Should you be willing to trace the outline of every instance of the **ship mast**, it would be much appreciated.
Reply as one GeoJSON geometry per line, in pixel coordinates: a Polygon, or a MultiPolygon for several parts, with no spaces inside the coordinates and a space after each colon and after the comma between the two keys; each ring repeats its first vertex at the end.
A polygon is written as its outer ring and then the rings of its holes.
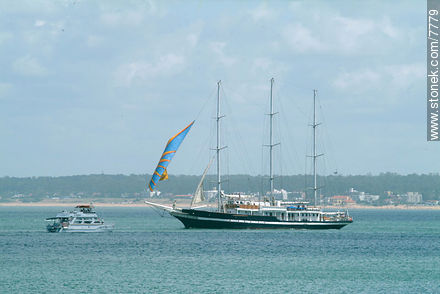
{"type": "Polygon", "coordinates": [[[313,90],[314,95],[313,100],[313,124],[311,125],[313,129],[313,155],[311,156],[313,159],[313,172],[314,182],[313,186],[314,196],[314,201],[315,207],[317,204],[317,189],[318,191],[317,182],[317,173],[316,169],[317,165],[316,161],[317,157],[324,155],[322,154],[317,154],[316,151],[316,129],[318,125],[320,125],[321,124],[316,122],[316,100],[317,90],[313,90]]]}
{"type": "Polygon", "coordinates": [[[269,147],[270,151],[270,172],[269,176],[270,186],[270,199],[274,204],[274,196],[273,194],[274,190],[274,186],[273,165],[273,147],[280,144],[280,143],[273,144],[273,116],[278,113],[274,113],[273,110],[273,90],[274,78],[271,78],[270,83],[271,81],[270,96],[270,113],[268,114],[270,117],[270,132],[269,137],[270,135],[269,141],[269,145],[265,145],[269,147]]]}
{"type": "Polygon", "coordinates": [[[217,172],[217,187],[218,207],[218,211],[220,212],[224,210],[223,207],[221,197],[221,185],[220,162],[220,151],[226,147],[220,147],[220,119],[225,116],[220,115],[220,87],[221,81],[218,81],[217,86],[217,108],[216,125],[216,129],[217,139],[216,146],[215,150],[216,150],[217,172]]]}

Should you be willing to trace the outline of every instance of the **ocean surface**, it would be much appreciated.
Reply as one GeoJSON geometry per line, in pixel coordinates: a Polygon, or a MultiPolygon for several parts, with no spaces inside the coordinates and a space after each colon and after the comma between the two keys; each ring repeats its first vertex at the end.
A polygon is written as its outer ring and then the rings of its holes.
{"type": "Polygon", "coordinates": [[[54,216],[62,207],[0,207],[0,293],[440,293],[440,211],[420,210],[351,210],[355,222],[340,230],[320,231],[290,230],[244,230],[240,231],[185,229],[181,223],[168,215],[162,215],[150,208],[97,208],[97,212],[102,215],[107,223],[115,223],[115,230],[110,233],[85,234],[46,233],[44,218],[54,216]]]}

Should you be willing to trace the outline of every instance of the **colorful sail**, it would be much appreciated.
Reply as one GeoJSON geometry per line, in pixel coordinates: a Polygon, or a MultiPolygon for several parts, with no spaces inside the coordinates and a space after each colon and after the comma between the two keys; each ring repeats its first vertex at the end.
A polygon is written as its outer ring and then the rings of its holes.
{"type": "Polygon", "coordinates": [[[174,136],[168,141],[164,151],[154,172],[150,181],[149,185],[149,189],[152,193],[159,181],[168,179],[167,167],[182,142],[187,134],[194,123],[194,121],[174,136]]]}

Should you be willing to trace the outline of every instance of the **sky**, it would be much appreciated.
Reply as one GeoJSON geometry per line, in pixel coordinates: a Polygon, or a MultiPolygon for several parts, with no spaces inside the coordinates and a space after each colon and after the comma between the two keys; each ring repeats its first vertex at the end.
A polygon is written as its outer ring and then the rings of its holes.
{"type": "Polygon", "coordinates": [[[426,142],[426,1],[96,1],[65,0],[61,1],[0,1],[0,176],[58,176],[84,174],[137,174],[152,173],[168,139],[192,121],[197,120],[168,168],[168,174],[201,174],[212,156],[215,145],[215,110],[217,94],[217,82],[221,80],[220,96],[222,117],[221,145],[228,146],[221,153],[221,172],[231,174],[268,174],[268,163],[269,123],[270,78],[274,77],[274,141],[282,144],[274,148],[274,169],[276,174],[288,175],[310,172],[311,133],[313,89],[317,89],[317,120],[323,124],[317,128],[318,153],[326,153],[318,162],[318,173],[327,174],[432,173],[437,173],[440,156],[438,142],[426,142]]]}

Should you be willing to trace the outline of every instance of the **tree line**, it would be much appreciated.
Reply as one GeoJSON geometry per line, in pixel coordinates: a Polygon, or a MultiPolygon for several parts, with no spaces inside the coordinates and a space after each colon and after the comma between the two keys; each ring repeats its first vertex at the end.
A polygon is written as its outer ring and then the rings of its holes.
{"type": "MultiPolygon", "coordinates": [[[[90,175],[63,176],[57,177],[0,177],[0,195],[3,199],[19,194],[31,195],[35,197],[42,197],[55,194],[62,195],[67,195],[79,193],[89,196],[94,193],[102,197],[119,197],[125,194],[130,195],[135,194],[144,196],[148,195],[147,185],[151,175],[117,175],[94,174],[90,175]]],[[[368,193],[378,195],[384,195],[386,191],[391,191],[398,195],[409,191],[422,193],[425,200],[434,199],[440,199],[440,174],[417,174],[401,175],[393,173],[384,173],[377,175],[340,175],[318,176],[318,183],[324,196],[345,195],[351,188],[368,193]]],[[[265,193],[269,188],[268,176],[231,175],[223,177],[222,187],[226,192],[265,193]]],[[[168,180],[159,183],[158,190],[165,194],[189,194],[193,193],[201,177],[192,175],[170,175],[168,180]]],[[[307,192],[312,184],[312,177],[303,175],[292,175],[275,177],[275,188],[290,191],[307,192]]],[[[215,185],[215,175],[208,175],[205,180],[205,190],[212,189],[215,185]]]]}

